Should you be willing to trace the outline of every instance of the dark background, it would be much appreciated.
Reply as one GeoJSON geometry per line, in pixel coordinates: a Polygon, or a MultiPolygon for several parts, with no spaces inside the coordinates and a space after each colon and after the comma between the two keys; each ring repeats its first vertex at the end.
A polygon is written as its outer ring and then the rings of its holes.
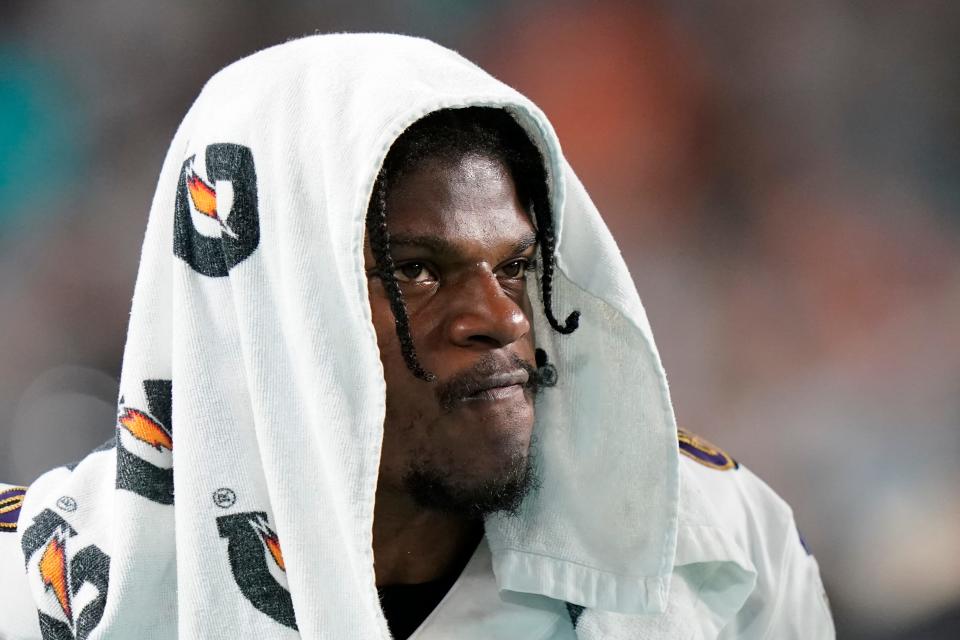
{"type": "Polygon", "coordinates": [[[648,310],[667,370],[680,424],[724,446],[786,497],[819,560],[842,638],[955,638],[960,615],[960,304],[960,4],[952,2],[680,1],[669,3],[469,0],[160,2],[151,0],[32,1],[0,4],[0,479],[27,484],[45,469],[75,459],[111,436],[120,363],[143,229],[162,159],[175,127],[206,79],[225,64],[260,48],[315,31],[378,30],[423,35],[458,50],[538,102],[554,122],[571,163],[581,176],[619,242],[648,310]]]}

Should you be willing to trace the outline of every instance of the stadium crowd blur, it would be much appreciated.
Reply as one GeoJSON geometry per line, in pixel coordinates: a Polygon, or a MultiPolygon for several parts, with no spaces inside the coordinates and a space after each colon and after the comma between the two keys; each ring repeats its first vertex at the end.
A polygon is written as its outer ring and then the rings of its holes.
{"type": "Polygon", "coordinates": [[[112,435],[115,398],[129,306],[146,216],[165,149],[178,122],[206,79],[220,67],[264,46],[315,31],[382,30],[422,35],[454,48],[533,98],[553,120],[565,150],[619,241],[651,319],[668,374],[680,424],[718,443],[763,477],[793,505],[800,526],[819,560],[842,638],[955,639],[960,607],[960,207],[960,4],[945,2],[908,3],[753,0],[739,3],[682,0],[670,3],[470,0],[173,2],[142,0],[32,1],[0,4],[0,478],[27,484],[45,469],[75,459],[112,435]]]}

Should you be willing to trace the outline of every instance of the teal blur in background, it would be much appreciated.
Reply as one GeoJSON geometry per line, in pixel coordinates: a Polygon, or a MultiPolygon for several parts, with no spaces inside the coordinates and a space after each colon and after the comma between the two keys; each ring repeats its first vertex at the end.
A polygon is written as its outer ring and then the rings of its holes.
{"type": "Polygon", "coordinates": [[[734,5],[694,0],[667,3],[479,0],[166,2],[104,0],[11,2],[0,4],[0,480],[27,484],[45,469],[74,460],[113,435],[115,395],[141,239],[160,164],[176,125],[207,78],[227,63],[263,47],[314,31],[379,30],[423,35],[459,51],[536,101],[552,119],[566,152],[621,246],[651,318],[681,424],[724,447],[787,498],[821,566],[842,638],[954,639],[960,613],[960,372],[960,23],[960,6],[949,2],[903,3],[749,1],[734,5]]]}

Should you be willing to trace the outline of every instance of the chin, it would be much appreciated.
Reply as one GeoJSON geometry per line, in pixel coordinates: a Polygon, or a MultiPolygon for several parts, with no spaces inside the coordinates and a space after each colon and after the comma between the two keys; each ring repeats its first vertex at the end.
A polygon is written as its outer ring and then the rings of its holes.
{"type": "Polygon", "coordinates": [[[460,448],[469,458],[481,463],[479,467],[497,467],[498,462],[521,454],[525,456],[529,448],[534,424],[534,409],[531,401],[522,396],[514,402],[502,403],[465,404],[445,416],[445,432],[450,438],[449,448],[452,452],[460,448]]]}
{"type": "Polygon", "coordinates": [[[424,457],[412,463],[404,477],[404,485],[417,503],[426,508],[478,518],[497,512],[517,514],[525,496],[537,487],[537,480],[529,433],[521,441],[515,441],[511,448],[502,450],[494,455],[487,451],[482,454],[475,450],[460,449],[456,452],[447,451],[445,455],[424,457]]]}

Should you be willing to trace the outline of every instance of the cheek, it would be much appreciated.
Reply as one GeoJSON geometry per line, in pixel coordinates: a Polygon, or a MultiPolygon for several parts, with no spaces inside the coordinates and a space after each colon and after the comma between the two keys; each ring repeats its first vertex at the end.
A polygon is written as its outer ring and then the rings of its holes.
{"type": "Polygon", "coordinates": [[[372,321],[375,330],[380,359],[384,370],[384,376],[387,383],[388,399],[397,382],[399,368],[405,366],[403,361],[395,326],[394,317],[384,291],[378,280],[372,279],[369,283],[370,294],[369,299],[372,321]]]}
{"type": "Polygon", "coordinates": [[[529,332],[517,343],[516,350],[518,355],[528,361],[533,362],[536,341],[532,303],[529,295],[524,293],[519,305],[529,323],[529,332]]]}
{"type": "Polygon", "coordinates": [[[385,428],[387,438],[399,431],[410,431],[412,426],[423,419],[424,409],[432,398],[432,388],[411,374],[403,357],[397,332],[394,316],[381,286],[377,283],[371,282],[370,302],[372,318],[376,334],[380,358],[383,367],[386,389],[387,412],[385,428]]]}
{"type": "Polygon", "coordinates": [[[368,300],[371,311],[371,316],[377,338],[377,342],[381,353],[381,361],[385,360],[383,355],[398,347],[394,319],[386,293],[378,278],[368,278],[368,300]]]}
{"type": "Polygon", "coordinates": [[[409,397],[408,390],[403,388],[405,366],[400,349],[390,305],[377,281],[370,281],[370,300],[371,312],[386,385],[386,409],[380,467],[380,484],[399,487],[408,455],[407,448],[411,440],[410,433],[414,425],[408,403],[409,397]]]}

